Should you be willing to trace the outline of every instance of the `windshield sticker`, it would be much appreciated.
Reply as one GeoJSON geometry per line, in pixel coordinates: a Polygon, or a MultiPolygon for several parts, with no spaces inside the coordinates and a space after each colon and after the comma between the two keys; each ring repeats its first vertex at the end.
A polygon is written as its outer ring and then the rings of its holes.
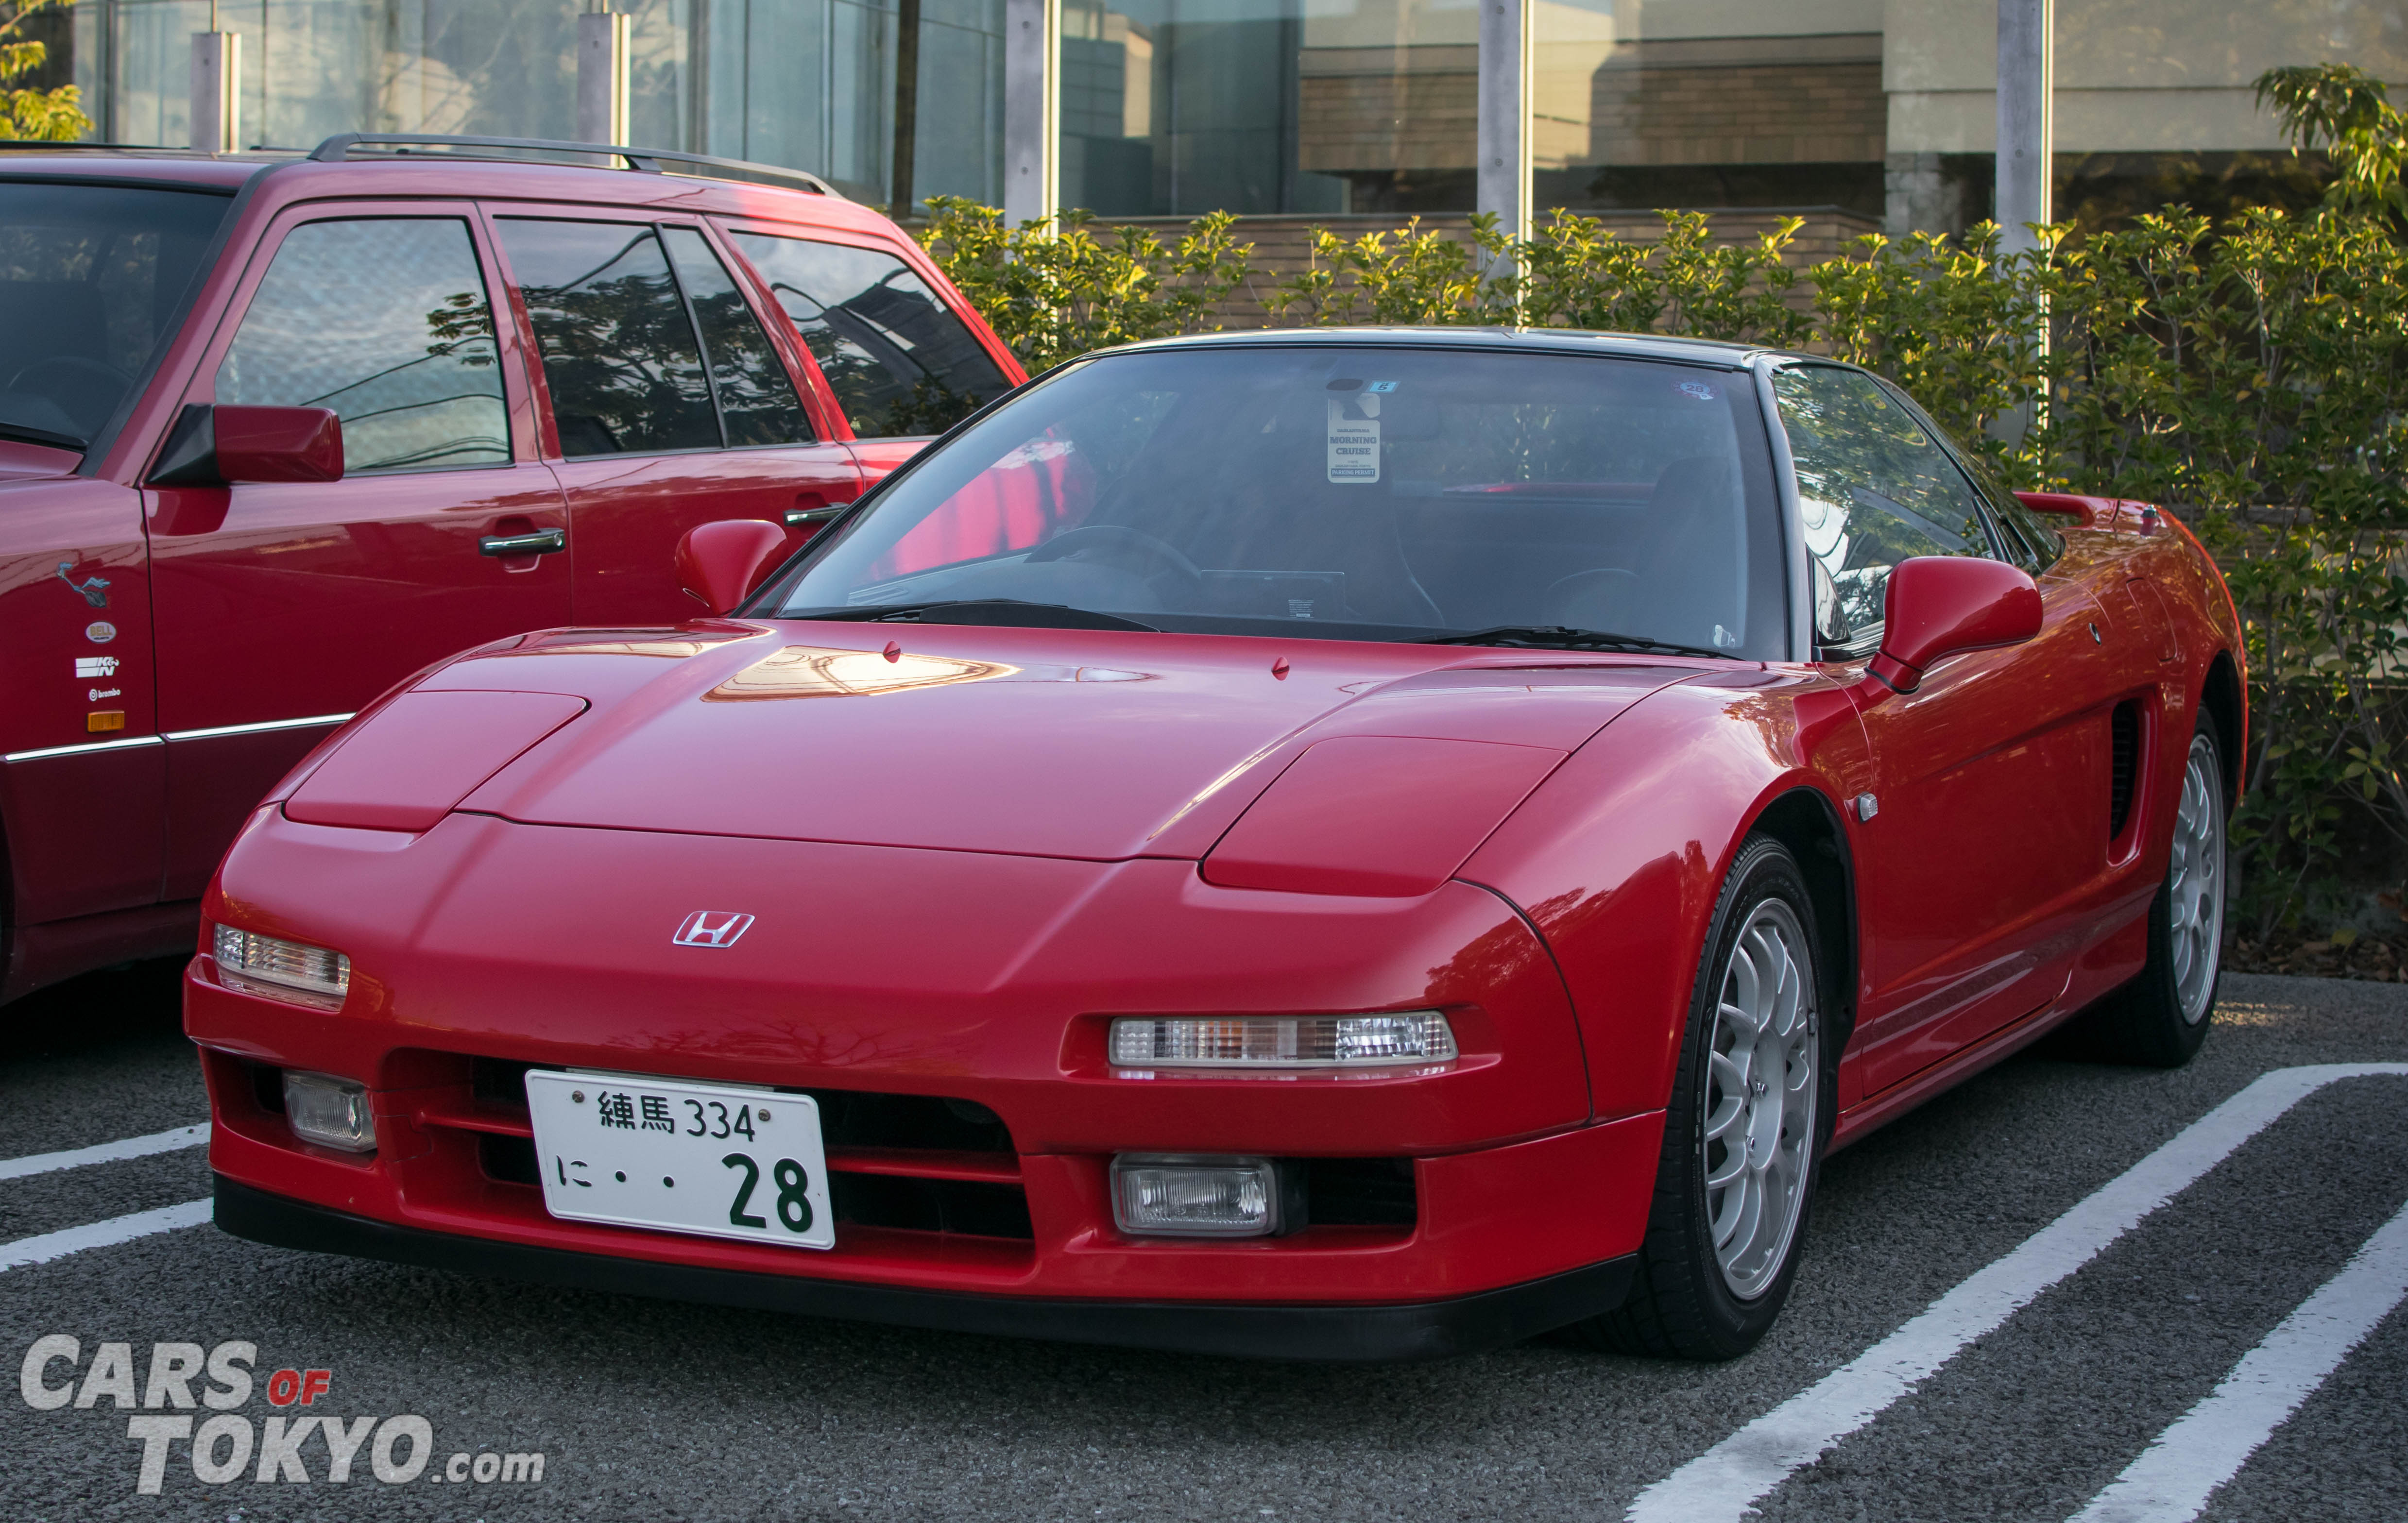
{"type": "Polygon", "coordinates": [[[1376,380],[1369,383],[1366,389],[1369,393],[1387,393],[1395,391],[1398,383],[1393,380],[1376,380]]]}
{"type": "Polygon", "coordinates": [[[1341,484],[1372,484],[1380,480],[1380,432],[1377,399],[1365,397],[1328,400],[1327,448],[1327,481],[1341,484]]]}
{"type": "Polygon", "coordinates": [[[1698,400],[1711,402],[1717,399],[1717,391],[1712,383],[1695,379],[1677,382],[1674,389],[1681,393],[1698,400]]]}

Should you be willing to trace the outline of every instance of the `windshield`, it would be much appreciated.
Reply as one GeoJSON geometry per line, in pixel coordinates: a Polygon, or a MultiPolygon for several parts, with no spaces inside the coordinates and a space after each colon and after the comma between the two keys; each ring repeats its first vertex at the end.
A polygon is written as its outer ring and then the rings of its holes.
{"type": "Polygon", "coordinates": [[[0,183],[0,436],[81,449],[99,434],[147,365],[231,200],[222,194],[122,187],[18,181],[0,183]]]}
{"type": "MultiPolygon", "coordinates": [[[[1419,640],[1518,625],[1600,632],[1763,660],[1783,655],[1781,541],[1763,431],[1748,373],[1591,356],[1318,344],[1294,347],[1168,349],[1096,357],[1025,390],[971,428],[923,456],[753,605],[777,617],[909,615],[919,605],[990,600],[1066,606],[1171,631],[1419,640]]],[[[1006,621],[960,609],[960,622],[1006,621]]]]}

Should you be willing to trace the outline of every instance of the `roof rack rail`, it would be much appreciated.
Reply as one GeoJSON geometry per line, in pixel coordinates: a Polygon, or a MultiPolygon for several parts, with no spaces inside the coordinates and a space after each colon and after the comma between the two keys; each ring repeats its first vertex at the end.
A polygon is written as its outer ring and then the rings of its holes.
{"type": "Polygon", "coordinates": [[[452,154],[464,158],[511,158],[533,153],[594,155],[622,159],[632,172],[665,174],[664,164],[705,177],[786,186],[843,199],[840,193],[822,178],[808,172],[742,161],[670,150],[582,142],[507,137],[396,133],[345,133],[328,136],[307,155],[315,162],[344,162],[355,147],[392,148],[406,153],[412,146],[502,151],[452,154]]]}

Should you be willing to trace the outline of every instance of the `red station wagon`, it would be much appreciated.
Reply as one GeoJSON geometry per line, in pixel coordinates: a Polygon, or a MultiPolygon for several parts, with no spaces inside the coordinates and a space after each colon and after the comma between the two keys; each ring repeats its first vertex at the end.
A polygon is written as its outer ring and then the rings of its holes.
{"type": "Polygon", "coordinates": [[[782,521],[794,545],[968,410],[1025,378],[1007,349],[898,228],[800,173],[647,150],[615,169],[562,158],[563,144],[346,134],[306,155],[42,149],[0,158],[0,807],[7,861],[6,999],[96,965],[189,947],[198,896],[248,810],[307,750],[391,685],[466,647],[542,626],[662,622],[695,613],[672,575],[672,549],[694,524],[736,517],[782,521]]]}

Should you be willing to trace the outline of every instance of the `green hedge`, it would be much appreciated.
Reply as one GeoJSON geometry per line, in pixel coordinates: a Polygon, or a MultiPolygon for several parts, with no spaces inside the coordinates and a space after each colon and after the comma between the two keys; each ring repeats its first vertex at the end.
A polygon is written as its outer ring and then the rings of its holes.
{"type": "Polygon", "coordinates": [[[1415,226],[1348,240],[1319,231],[1311,269],[1260,291],[1231,217],[1208,216],[1172,245],[1141,229],[1098,230],[1083,217],[1010,229],[991,207],[941,201],[924,241],[1033,372],[1096,347],[1216,327],[1218,309],[1244,291],[1286,323],[1498,323],[1673,333],[1811,349],[1861,363],[1897,380],[2016,485],[2152,500],[2180,513],[2221,561],[2246,625],[2254,717],[2247,804],[2234,824],[2243,917],[2255,932],[2331,927],[2396,874],[2408,832],[2408,705],[2401,678],[2407,657],[2408,254],[2399,235],[2398,176],[2357,175],[2338,138],[2355,119],[2377,146],[2400,142],[2399,119],[2362,76],[2329,68],[2267,91],[2344,165],[2329,205],[2305,216],[2252,208],[2219,225],[2177,206],[2074,245],[2052,229],[2038,251],[2001,256],[1996,227],[1981,225],[1961,239],[1863,237],[1842,256],[1801,266],[1789,256],[1795,221],[1750,243],[1718,247],[1702,214],[1666,211],[1661,240],[1627,240],[1590,219],[1558,211],[1525,244],[1476,217],[1469,242],[1415,226]]]}

